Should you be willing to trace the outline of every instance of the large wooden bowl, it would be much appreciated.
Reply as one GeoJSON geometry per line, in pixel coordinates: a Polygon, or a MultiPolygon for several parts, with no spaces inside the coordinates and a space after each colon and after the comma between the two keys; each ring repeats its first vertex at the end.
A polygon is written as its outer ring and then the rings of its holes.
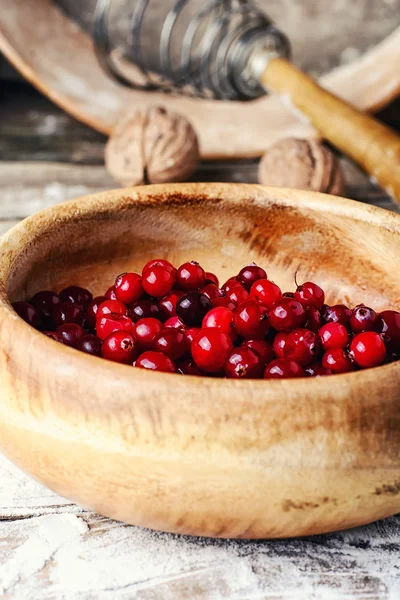
{"type": "Polygon", "coordinates": [[[62,495],[110,517],[161,530],[205,536],[256,538],[302,535],[353,527],[400,511],[400,362],[361,372],[311,380],[239,381],[150,373],[92,358],[57,344],[29,327],[12,310],[9,303],[47,287],[59,288],[68,283],[83,283],[100,293],[119,272],[137,267],[151,256],[163,256],[177,263],[194,257],[223,277],[254,259],[285,288],[292,288],[295,269],[299,279],[312,278],[329,290],[328,302],[343,301],[354,304],[363,300],[378,309],[399,307],[400,217],[378,209],[324,195],[246,185],[190,184],[142,187],[107,192],[54,207],[23,222],[8,233],[0,243],[0,445],[5,454],[27,472],[62,495]]]}

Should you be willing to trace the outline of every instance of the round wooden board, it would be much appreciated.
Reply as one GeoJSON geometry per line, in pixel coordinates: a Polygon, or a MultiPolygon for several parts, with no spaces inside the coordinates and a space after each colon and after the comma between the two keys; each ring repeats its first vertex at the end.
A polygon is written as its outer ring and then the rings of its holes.
{"type": "MultiPolygon", "coordinates": [[[[271,143],[284,136],[315,137],[317,132],[306,122],[296,115],[276,97],[270,96],[249,103],[213,101],[128,90],[111,80],[99,67],[94,53],[90,36],[57,8],[52,0],[4,0],[0,16],[0,49],[24,76],[56,103],[80,120],[108,135],[119,115],[128,109],[156,104],[164,105],[185,115],[191,120],[199,135],[202,158],[239,158],[259,156],[271,143]]],[[[377,110],[400,93],[400,26],[380,43],[348,65],[336,68],[321,78],[325,86],[363,110],[377,110]]]]}

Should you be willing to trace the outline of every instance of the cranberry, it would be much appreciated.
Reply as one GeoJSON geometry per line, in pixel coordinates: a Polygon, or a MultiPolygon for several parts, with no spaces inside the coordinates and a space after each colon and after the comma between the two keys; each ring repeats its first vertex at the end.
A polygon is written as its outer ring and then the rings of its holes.
{"type": "Polygon", "coordinates": [[[96,325],[97,313],[100,305],[107,301],[107,298],[104,296],[96,296],[92,301],[87,308],[85,317],[87,321],[87,325],[92,329],[94,329],[96,325]]]}
{"type": "Polygon", "coordinates": [[[185,375],[190,375],[203,376],[207,374],[198,367],[194,361],[192,357],[186,356],[181,358],[177,363],[178,372],[185,375]]]}
{"type": "Polygon", "coordinates": [[[325,323],[334,322],[338,322],[345,326],[348,330],[350,326],[351,309],[344,305],[340,304],[333,306],[323,305],[321,310],[321,314],[322,318],[325,323]]]}
{"type": "Polygon", "coordinates": [[[350,320],[350,325],[353,333],[360,333],[366,331],[370,331],[375,329],[375,325],[377,316],[374,310],[362,304],[355,307],[351,313],[350,320]]]}
{"type": "Polygon", "coordinates": [[[267,280],[267,274],[265,270],[258,266],[254,263],[253,263],[241,269],[236,279],[244,286],[247,291],[249,291],[254,283],[259,280],[263,279],[267,280]]]}
{"type": "Polygon", "coordinates": [[[306,317],[305,328],[310,330],[317,333],[323,324],[323,321],[319,310],[313,307],[309,307],[305,309],[306,317]]]}
{"type": "Polygon", "coordinates": [[[349,372],[354,370],[353,364],[346,352],[340,348],[334,348],[325,352],[322,358],[322,366],[327,369],[330,369],[334,373],[344,373],[349,372]]]}
{"type": "Polygon", "coordinates": [[[204,317],[212,307],[210,299],[205,295],[198,291],[189,291],[180,298],[177,303],[176,308],[177,315],[181,318],[186,325],[191,326],[200,326],[204,317]]]}
{"type": "Polygon", "coordinates": [[[57,342],[63,344],[65,344],[64,340],[58,333],[49,331],[43,331],[44,335],[57,342]]]}
{"type": "Polygon", "coordinates": [[[224,371],[227,378],[238,378],[249,379],[260,378],[265,367],[259,354],[250,348],[242,346],[233,349],[228,356],[224,366],[224,371]]]}
{"type": "Polygon", "coordinates": [[[87,354],[100,357],[102,348],[102,342],[97,336],[90,334],[86,334],[78,345],[77,349],[87,354]]]}
{"type": "Polygon", "coordinates": [[[66,323],[76,323],[81,325],[83,321],[84,315],[83,309],[80,305],[70,302],[61,302],[54,306],[52,315],[55,325],[59,326],[66,323]]]}
{"type": "Polygon", "coordinates": [[[217,307],[212,309],[204,316],[202,323],[202,328],[218,328],[224,333],[230,336],[233,342],[236,339],[237,335],[233,325],[233,312],[229,309],[225,307],[217,307]]]}
{"type": "Polygon", "coordinates": [[[213,273],[211,272],[207,272],[205,273],[206,277],[205,283],[207,284],[211,283],[217,285],[215,286],[219,287],[219,280],[217,276],[213,273]]]}
{"type": "Polygon", "coordinates": [[[153,259],[146,263],[143,268],[142,272],[142,276],[143,276],[145,271],[152,268],[156,266],[158,267],[162,267],[166,269],[171,273],[176,273],[176,270],[174,266],[168,261],[164,259],[153,259]]]}
{"type": "Polygon", "coordinates": [[[93,298],[92,294],[87,290],[78,286],[69,286],[60,292],[60,297],[61,301],[66,302],[71,302],[79,305],[83,308],[86,309],[91,302],[93,298]]]}
{"type": "Polygon", "coordinates": [[[273,350],[277,358],[284,358],[284,351],[288,334],[287,332],[279,332],[281,333],[277,333],[273,341],[273,350]]]}
{"type": "Polygon", "coordinates": [[[268,363],[274,359],[274,355],[272,347],[267,341],[263,340],[252,339],[250,340],[246,340],[242,343],[242,347],[246,347],[250,348],[259,355],[264,368],[267,363],[268,363]]]}
{"type": "Polygon", "coordinates": [[[172,271],[168,268],[163,266],[155,265],[143,271],[142,284],[144,289],[150,296],[159,298],[168,294],[172,289],[175,283],[176,275],[175,270],[172,271]]]}
{"type": "Polygon", "coordinates": [[[270,362],[267,366],[264,372],[264,378],[266,379],[277,378],[275,379],[288,378],[292,378],[305,377],[305,373],[303,369],[299,364],[294,361],[287,359],[276,359],[270,362]]]}
{"type": "Polygon", "coordinates": [[[313,363],[320,353],[320,342],[317,334],[306,329],[296,329],[289,333],[286,340],[284,348],[284,358],[294,361],[303,366],[313,363]]]}
{"type": "Polygon", "coordinates": [[[346,328],[341,323],[337,322],[332,322],[324,325],[319,331],[319,336],[321,340],[324,350],[328,350],[334,348],[340,348],[345,349],[349,341],[349,336],[346,328]]]}
{"type": "Polygon", "coordinates": [[[80,343],[85,335],[85,331],[80,325],[72,323],[66,323],[57,328],[56,333],[60,335],[63,339],[65,344],[72,347],[77,347],[80,343]]]}
{"type": "Polygon", "coordinates": [[[230,301],[227,297],[223,296],[224,297],[219,297],[212,299],[211,300],[212,307],[214,308],[222,306],[231,310],[234,311],[237,306],[236,304],[230,301]]]}
{"type": "Polygon", "coordinates": [[[117,300],[117,296],[116,295],[114,286],[112,286],[106,291],[105,295],[104,293],[106,299],[113,300],[117,300]]]}
{"type": "Polygon", "coordinates": [[[120,315],[110,314],[101,317],[97,319],[96,330],[97,336],[102,340],[103,340],[114,332],[117,331],[123,331],[128,333],[132,333],[133,328],[133,324],[131,319],[124,315],[120,315]]]}
{"type": "Polygon", "coordinates": [[[137,348],[137,343],[133,335],[123,331],[117,331],[110,334],[104,341],[102,347],[102,357],[108,360],[124,364],[133,364],[138,355],[137,348]]]}
{"type": "Polygon", "coordinates": [[[265,307],[264,307],[254,300],[247,300],[239,305],[235,310],[234,315],[234,324],[237,331],[241,336],[247,339],[263,339],[269,329],[269,323],[265,307]]]}
{"type": "Polygon", "coordinates": [[[188,328],[185,330],[185,334],[189,343],[191,344],[193,340],[196,336],[201,330],[200,328],[192,327],[193,328],[188,328]]]}
{"type": "Polygon", "coordinates": [[[141,276],[136,273],[125,273],[118,276],[115,282],[114,289],[117,300],[118,300],[126,305],[132,304],[138,300],[143,296],[144,292],[142,284],[141,276]]]}
{"type": "Polygon", "coordinates": [[[172,373],[176,372],[176,367],[173,361],[169,357],[164,354],[160,352],[152,351],[147,351],[140,355],[136,362],[136,367],[163,372],[168,372],[172,373]]]}
{"type": "Polygon", "coordinates": [[[231,289],[239,284],[237,277],[231,277],[223,284],[222,289],[226,293],[230,291],[231,289]]]}
{"type": "Polygon", "coordinates": [[[144,318],[136,322],[133,329],[133,334],[138,341],[140,348],[144,350],[148,350],[152,349],[154,340],[157,335],[161,332],[163,328],[163,324],[158,319],[152,318],[144,318]]]}
{"type": "Polygon", "coordinates": [[[192,261],[183,264],[178,268],[176,277],[176,281],[179,288],[185,291],[196,290],[200,288],[205,285],[206,275],[204,270],[196,261],[192,261]]]}
{"type": "Polygon", "coordinates": [[[301,303],[296,300],[289,298],[281,298],[272,308],[269,315],[271,327],[278,331],[290,331],[302,327],[305,323],[306,316],[304,308],[301,303]]]}
{"type": "Polygon", "coordinates": [[[183,322],[178,316],[174,316],[167,320],[164,324],[164,328],[172,328],[181,329],[185,330],[186,328],[185,324],[183,322]]]}
{"type": "Polygon", "coordinates": [[[213,283],[209,283],[199,290],[211,300],[215,299],[216,298],[225,297],[225,293],[221,290],[214,284],[213,283]]]}
{"type": "Polygon", "coordinates": [[[161,311],[156,301],[149,299],[141,299],[133,305],[130,309],[130,316],[134,322],[135,322],[143,318],[152,318],[161,319],[162,317],[161,311]]]}
{"type": "Polygon", "coordinates": [[[318,377],[332,375],[333,371],[330,369],[323,367],[322,367],[321,363],[314,363],[313,365],[309,365],[305,370],[306,374],[311,377],[318,377]]]}
{"type": "Polygon", "coordinates": [[[189,343],[185,332],[178,329],[170,328],[168,329],[164,329],[154,338],[153,345],[154,350],[165,354],[173,360],[176,360],[182,357],[189,349],[189,343]]]}
{"type": "Polygon", "coordinates": [[[386,348],[381,336],[377,333],[370,331],[367,332],[359,333],[353,339],[350,345],[350,351],[352,356],[359,367],[365,368],[375,367],[384,364],[386,357],[386,348]]]}
{"type": "Polygon", "coordinates": [[[382,334],[382,336],[387,347],[390,352],[396,354],[400,354],[400,313],[393,310],[387,310],[382,312],[378,315],[376,327],[377,332],[382,334]]]}
{"type": "Polygon", "coordinates": [[[243,302],[248,299],[249,295],[247,291],[241,284],[237,284],[237,285],[233,287],[228,291],[226,293],[226,297],[228,302],[232,303],[237,306],[243,302]]]}
{"type": "Polygon", "coordinates": [[[176,316],[176,306],[177,302],[182,296],[184,292],[181,290],[175,290],[173,289],[170,293],[165,296],[158,301],[158,304],[160,308],[163,319],[168,319],[172,317],[176,316]]]}
{"type": "Polygon", "coordinates": [[[261,279],[253,284],[250,291],[250,296],[254,299],[258,301],[268,308],[272,308],[275,303],[279,301],[282,295],[281,289],[273,282],[266,279],[261,279]]]}
{"type": "Polygon", "coordinates": [[[104,316],[112,315],[114,316],[123,315],[127,315],[127,308],[124,304],[117,300],[107,300],[100,304],[97,310],[96,316],[96,320],[104,316]]]}
{"type": "Polygon", "coordinates": [[[316,284],[312,282],[307,282],[299,286],[298,286],[294,295],[294,298],[302,304],[305,308],[312,307],[317,309],[321,309],[324,303],[325,299],[325,295],[323,289],[316,284]]]}
{"type": "Polygon", "coordinates": [[[50,291],[43,291],[38,293],[31,299],[31,303],[37,311],[38,311],[41,323],[41,327],[44,329],[52,329],[54,325],[52,314],[55,306],[60,303],[60,299],[58,295],[54,292],[50,291]]]}
{"type": "Polygon", "coordinates": [[[38,328],[40,324],[40,319],[39,314],[35,307],[31,304],[27,302],[16,302],[12,304],[14,310],[19,316],[21,318],[27,323],[33,327],[38,328]]]}
{"type": "Polygon", "coordinates": [[[194,339],[191,345],[191,350],[193,358],[198,367],[209,373],[217,373],[223,369],[226,360],[233,347],[231,338],[225,334],[220,330],[216,328],[207,328],[200,331],[194,339]]]}

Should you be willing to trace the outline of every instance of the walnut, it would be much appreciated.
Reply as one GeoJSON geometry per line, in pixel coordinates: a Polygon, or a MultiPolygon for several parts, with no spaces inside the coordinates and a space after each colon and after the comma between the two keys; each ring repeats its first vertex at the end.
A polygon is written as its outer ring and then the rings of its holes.
{"type": "Polygon", "coordinates": [[[335,155],[319,141],[291,138],[287,138],[279,141],[269,148],[260,161],[258,173],[258,179],[261,184],[272,186],[305,189],[337,195],[344,194],[345,184],[343,174],[339,163],[335,155]]]}
{"type": "Polygon", "coordinates": [[[123,116],[114,129],[105,149],[105,160],[106,166],[111,175],[121,184],[125,186],[152,183],[177,182],[186,180],[196,169],[199,158],[199,148],[197,136],[191,124],[181,115],[168,111],[161,107],[151,107],[147,110],[130,112],[123,116]]]}

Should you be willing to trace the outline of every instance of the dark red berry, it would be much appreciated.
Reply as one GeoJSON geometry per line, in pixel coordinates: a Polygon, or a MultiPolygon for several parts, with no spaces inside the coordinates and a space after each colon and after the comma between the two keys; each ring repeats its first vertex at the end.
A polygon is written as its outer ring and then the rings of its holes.
{"type": "Polygon", "coordinates": [[[186,328],[185,324],[183,322],[178,316],[174,316],[167,320],[164,324],[164,328],[173,328],[185,330],[186,328]]]}
{"type": "Polygon", "coordinates": [[[96,317],[96,322],[100,317],[111,315],[115,316],[122,315],[127,315],[127,308],[124,304],[117,300],[107,300],[98,306],[96,317]]]}
{"type": "Polygon", "coordinates": [[[233,320],[234,316],[232,311],[225,307],[217,307],[212,309],[204,316],[202,323],[202,328],[218,328],[224,333],[230,336],[233,342],[236,339],[237,335],[236,331],[233,325],[233,320]]]}
{"type": "Polygon", "coordinates": [[[210,299],[205,295],[198,291],[189,291],[178,300],[176,307],[176,312],[185,324],[191,327],[196,326],[200,326],[204,317],[212,307],[210,299]]]}
{"type": "Polygon", "coordinates": [[[137,347],[137,343],[133,335],[123,331],[116,331],[108,336],[104,341],[102,347],[102,356],[106,359],[115,362],[125,364],[133,364],[138,355],[137,347]]]}
{"type": "Polygon", "coordinates": [[[229,300],[226,296],[223,296],[211,299],[211,303],[213,308],[217,307],[222,306],[229,309],[233,311],[236,309],[237,305],[229,300]]]}
{"type": "Polygon", "coordinates": [[[294,293],[290,292],[285,292],[282,295],[282,297],[295,299],[294,298],[294,293]]]}
{"type": "Polygon", "coordinates": [[[176,278],[176,282],[178,287],[184,291],[197,290],[205,285],[206,277],[204,269],[197,262],[193,261],[185,263],[178,268],[176,278]]]}
{"type": "Polygon", "coordinates": [[[242,346],[233,349],[229,354],[224,365],[224,371],[227,378],[236,378],[249,379],[260,378],[265,367],[265,363],[261,359],[260,355],[249,347],[242,346]]]}
{"type": "Polygon", "coordinates": [[[284,349],[285,347],[288,334],[287,332],[279,332],[281,333],[277,333],[273,341],[273,350],[277,358],[284,358],[284,349]]]}
{"type": "Polygon", "coordinates": [[[234,312],[234,325],[239,335],[247,339],[263,339],[269,329],[269,323],[266,310],[261,304],[254,300],[247,300],[239,305],[234,312]]]}
{"type": "Polygon", "coordinates": [[[168,261],[164,259],[155,259],[148,261],[144,266],[142,272],[142,276],[147,269],[150,269],[156,266],[158,267],[162,267],[166,269],[171,273],[175,273],[176,271],[175,267],[168,261]]]}
{"type": "Polygon", "coordinates": [[[323,305],[321,310],[321,314],[322,318],[325,323],[334,322],[338,322],[345,326],[347,330],[350,328],[350,324],[351,310],[347,306],[339,304],[334,306],[323,305]]]}
{"type": "Polygon", "coordinates": [[[237,285],[231,288],[226,293],[226,298],[228,302],[232,303],[237,306],[249,298],[249,294],[245,288],[239,283],[237,285]]]}
{"type": "Polygon", "coordinates": [[[350,318],[350,326],[354,334],[355,333],[360,333],[366,331],[370,331],[375,329],[375,326],[377,317],[376,312],[372,309],[362,304],[357,306],[352,310],[350,318]]]}
{"type": "Polygon", "coordinates": [[[169,357],[164,354],[160,352],[152,351],[147,351],[140,355],[136,362],[136,367],[157,371],[164,372],[168,372],[172,373],[176,372],[176,367],[173,361],[169,357]]]}
{"type": "Polygon", "coordinates": [[[272,308],[269,314],[270,323],[273,328],[278,331],[290,331],[302,327],[305,323],[306,316],[304,308],[301,303],[296,300],[289,298],[281,298],[272,308]]]}
{"type": "Polygon", "coordinates": [[[159,299],[158,304],[160,308],[163,320],[176,316],[176,305],[178,300],[183,296],[184,292],[182,290],[174,289],[171,292],[162,298],[159,299]]]}
{"type": "Polygon", "coordinates": [[[94,356],[100,357],[102,348],[102,342],[97,336],[90,334],[86,334],[78,345],[77,349],[87,354],[94,356]]]}
{"type": "Polygon", "coordinates": [[[101,317],[97,318],[96,329],[96,333],[99,338],[103,340],[116,331],[121,331],[129,333],[132,333],[133,327],[132,320],[128,317],[124,315],[109,314],[101,317]]]}
{"type": "Polygon", "coordinates": [[[136,338],[138,342],[139,346],[141,350],[149,350],[153,348],[153,342],[156,336],[161,332],[163,328],[163,324],[158,319],[152,318],[145,318],[138,321],[134,324],[133,330],[133,334],[136,338]]]}
{"type": "Polygon", "coordinates": [[[281,289],[273,282],[267,279],[261,279],[255,282],[251,288],[250,292],[250,296],[254,299],[261,303],[268,308],[272,308],[275,303],[279,301],[282,295],[281,289]]]}
{"type": "Polygon", "coordinates": [[[14,310],[19,316],[21,318],[27,323],[33,327],[37,329],[40,325],[40,320],[39,313],[33,305],[27,302],[16,302],[12,304],[14,310]]]}
{"type": "Polygon", "coordinates": [[[244,286],[247,291],[249,291],[254,283],[259,280],[263,279],[267,279],[267,274],[263,268],[257,266],[254,262],[246,267],[242,268],[237,277],[237,280],[244,286]]]}
{"type": "Polygon", "coordinates": [[[61,302],[55,305],[53,309],[52,316],[54,323],[56,327],[66,323],[76,323],[80,325],[82,324],[84,317],[84,313],[82,308],[80,305],[70,302],[61,302]]]}
{"type": "Polygon", "coordinates": [[[70,286],[62,290],[59,295],[62,302],[71,302],[80,306],[84,309],[90,304],[93,298],[92,294],[87,290],[78,286],[70,286]]]}
{"type": "Polygon", "coordinates": [[[54,307],[61,302],[59,296],[55,292],[49,291],[43,291],[37,293],[31,300],[30,302],[39,313],[40,323],[40,327],[45,330],[48,329],[53,329],[54,325],[53,317],[52,316],[54,307]]]}
{"type": "Polygon", "coordinates": [[[205,275],[206,275],[206,279],[205,283],[207,284],[211,283],[217,285],[215,286],[219,287],[219,280],[217,276],[214,273],[210,272],[206,272],[205,275]]]}
{"type": "Polygon", "coordinates": [[[305,369],[306,374],[311,377],[318,377],[332,375],[333,371],[330,369],[323,367],[322,367],[321,363],[314,363],[314,364],[307,366],[305,369]]]}
{"type": "Polygon", "coordinates": [[[85,317],[87,321],[87,325],[92,329],[95,329],[98,309],[100,305],[107,301],[107,298],[104,296],[99,296],[94,298],[87,308],[86,311],[85,317]]]}
{"type": "Polygon", "coordinates": [[[175,284],[176,274],[175,270],[171,271],[170,269],[163,266],[155,265],[143,271],[142,282],[143,288],[150,296],[158,298],[165,296],[171,291],[175,284]]]}
{"type": "Polygon", "coordinates": [[[333,349],[326,351],[322,358],[322,365],[324,368],[329,369],[334,373],[344,373],[349,372],[354,370],[354,366],[352,362],[347,354],[344,349],[338,348],[333,348],[333,349]]]}
{"type": "Polygon", "coordinates": [[[196,327],[193,327],[185,329],[185,334],[189,343],[191,344],[193,340],[196,336],[201,330],[201,329],[196,327]]]}
{"type": "Polygon", "coordinates": [[[80,344],[86,333],[84,329],[80,325],[72,323],[65,323],[57,328],[56,333],[60,335],[63,339],[65,344],[72,347],[77,348],[79,344],[80,344]]]}
{"type": "Polygon", "coordinates": [[[277,378],[275,379],[305,377],[305,373],[302,367],[294,361],[287,359],[275,359],[268,364],[264,372],[264,378],[266,379],[277,378]]]}
{"type": "Polygon", "coordinates": [[[153,349],[156,351],[161,352],[169,356],[172,360],[176,360],[182,357],[189,349],[189,344],[185,332],[179,329],[172,328],[168,328],[163,330],[154,338],[153,345],[153,349]]]}
{"type": "Polygon", "coordinates": [[[117,299],[114,286],[111,286],[105,293],[104,295],[106,299],[113,300],[117,300],[117,299]]]}
{"type": "Polygon", "coordinates": [[[319,339],[317,334],[306,329],[297,329],[292,331],[288,334],[284,348],[284,357],[290,360],[294,361],[303,366],[313,363],[320,354],[320,350],[321,348],[319,339]]]}
{"type": "Polygon", "coordinates": [[[306,317],[305,328],[310,330],[317,333],[323,324],[323,321],[319,310],[313,307],[309,307],[305,309],[306,317]]]}
{"type": "Polygon", "coordinates": [[[152,299],[141,299],[132,306],[130,308],[129,314],[133,321],[136,322],[143,318],[155,318],[161,320],[162,316],[161,310],[156,301],[152,299]]]}
{"type": "Polygon", "coordinates": [[[349,341],[349,336],[346,328],[341,323],[337,322],[332,322],[324,325],[319,331],[319,336],[324,350],[328,350],[334,348],[340,348],[345,349],[349,341]]]}
{"type": "Polygon", "coordinates": [[[222,370],[226,360],[233,347],[231,338],[216,328],[207,328],[200,331],[194,339],[191,345],[191,350],[193,358],[198,367],[209,373],[216,373],[222,370]]]}
{"type": "Polygon", "coordinates": [[[211,300],[215,299],[216,298],[225,297],[225,293],[221,290],[214,284],[213,283],[210,283],[201,288],[201,293],[205,294],[211,300]]]}
{"type": "Polygon", "coordinates": [[[306,308],[311,307],[311,306],[317,309],[321,309],[324,303],[325,299],[325,294],[323,289],[316,284],[312,282],[307,282],[299,286],[298,286],[294,295],[294,298],[302,304],[306,308]]]}
{"type": "Polygon", "coordinates": [[[252,339],[250,340],[244,340],[241,347],[246,347],[250,348],[259,355],[262,363],[263,363],[263,367],[274,359],[274,353],[271,344],[265,340],[252,339]]]}
{"type": "Polygon", "coordinates": [[[350,345],[350,353],[359,367],[365,368],[375,367],[384,364],[386,357],[386,348],[381,336],[377,332],[368,331],[356,335],[353,339],[350,345]]]}
{"type": "Polygon", "coordinates": [[[57,342],[62,344],[66,344],[65,343],[63,339],[58,333],[49,331],[43,331],[44,335],[57,342]]]}
{"type": "Polygon", "coordinates": [[[185,356],[178,361],[177,362],[177,368],[179,373],[186,375],[190,375],[203,376],[208,375],[198,367],[191,356],[185,356]]]}
{"type": "Polygon", "coordinates": [[[400,356],[400,312],[392,310],[387,310],[379,313],[376,324],[376,331],[381,334],[388,349],[392,353],[400,356]]]}
{"type": "Polygon", "coordinates": [[[132,304],[140,299],[144,293],[141,276],[136,273],[125,273],[118,276],[115,282],[114,289],[117,300],[118,300],[126,305],[132,304]]]}

